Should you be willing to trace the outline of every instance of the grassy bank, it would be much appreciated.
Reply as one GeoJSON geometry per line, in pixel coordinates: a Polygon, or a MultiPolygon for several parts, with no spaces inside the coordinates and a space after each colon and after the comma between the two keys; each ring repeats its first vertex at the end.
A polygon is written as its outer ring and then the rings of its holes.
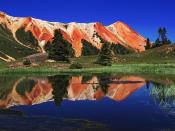
{"type": "Polygon", "coordinates": [[[54,68],[47,65],[39,66],[35,67],[17,68],[16,69],[5,67],[7,66],[1,66],[0,70],[0,74],[49,74],[70,73],[74,74],[91,73],[89,74],[98,73],[118,73],[137,74],[152,74],[171,75],[175,75],[175,64],[114,64],[111,66],[104,67],[102,66],[92,67],[80,69],[69,69],[69,68],[65,66],[65,68],[61,67],[54,67],[54,68]]]}

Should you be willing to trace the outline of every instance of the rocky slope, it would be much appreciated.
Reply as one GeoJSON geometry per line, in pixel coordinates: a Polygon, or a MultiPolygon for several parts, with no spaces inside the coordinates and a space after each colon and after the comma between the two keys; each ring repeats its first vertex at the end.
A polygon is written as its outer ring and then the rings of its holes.
{"type": "Polygon", "coordinates": [[[2,12],[0,12],[0,25],[4,27],[10,31],[15,41],[22,46],[29,49],[34,49],[33,44],[29,39],[29,43],[25,42],[20,39],[20,38],[27,34],[23,32],[23,36],[18,35],[18,39],[17,36],[17,31],[21,29],[22,29],[29,34],[32,33],[33,37],[29,36],[29,38],[37,39],[38,45],[37,49],[35,48],[38,52],[45,52],[45,51],[44,47],[47,42],[52,40],[54,34],[54,30],[59,29],[61,30],[63,36],[67,41],[71,43],[75,51],[75,55],[78,56],[76,57],[81,56],[82,43],[81,43],[83,39],[88,41],[91,44],[99,49],[101,48],[101,40],[107,41],[111,43],[120,44],[127,48],[131,49],[137,52],[141,52],[145,50],[144,45],[145,47],[146,40],[127,25],[125,23],[121,22],[117,22],[109,26],[105,26],[102,24],[98,22],[94,23],[79,23],[73,22],[65,24],[65,23],[54,22],[50,22],[37,19],[30,17],[24,17],[26,18],[18,17],[13,17],[6,14],[2,12]]]}

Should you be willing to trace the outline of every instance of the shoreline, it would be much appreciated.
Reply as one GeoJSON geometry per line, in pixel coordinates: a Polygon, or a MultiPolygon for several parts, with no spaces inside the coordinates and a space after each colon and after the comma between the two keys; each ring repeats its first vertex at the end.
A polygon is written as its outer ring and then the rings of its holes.
{"type": "Polygon", "coordinates": [[[86,73],[90,74],[97,73],[114,73],[133,74],[145,74],[164,75],[175,75],[175,64],[114,64],[111,66],[97,67],[91,68],[93,67],[87,68],[78,69],[60,68],[44,67],[40,66],[36,67],[16,68],[17,69],[13,68],[4,67],[0,68],[0,75],[13,74],[68,74],[66,73],[75,74],[82,74],[86,73]]]}

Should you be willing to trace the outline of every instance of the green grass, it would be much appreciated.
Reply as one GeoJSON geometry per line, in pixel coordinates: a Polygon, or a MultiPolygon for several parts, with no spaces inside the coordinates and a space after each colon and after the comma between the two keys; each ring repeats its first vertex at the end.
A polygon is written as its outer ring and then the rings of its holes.
{"type": "Polygon", "coordinates": [[[117,58],[116,62],[121,63],[133,63],[138,64],[142,63],[157,64],[158,64],[175,63],[175,45],[165,45],[157,48],[151,49],[141,53],[135,53],[124,55],[118,55],[118,60],[117,58]],[[170,50],[171,49],[173,50],[170,50]]]}
{"type": "Polygon", "coordinates": [[[6,67],[2,68],[0,68],[0,74],[39,74],[43,74],[62,73],[70,73],[74,74],[75,73],[79,74],[84,73],[92,73],[90,74],[97,73],[119,73],[138,74],[154,74],[160,75],[158,74],[167,75],[175,75],[175,64],[114,64],[110,67],[104,67],[102,66],[94,67],[79,69],[68,69],[68,67],[59,67],[55,66],[54,68],[50,66],[46,65],[43,65],[36,67],[22,68],[18,68],[14,69],[6,67]]]}

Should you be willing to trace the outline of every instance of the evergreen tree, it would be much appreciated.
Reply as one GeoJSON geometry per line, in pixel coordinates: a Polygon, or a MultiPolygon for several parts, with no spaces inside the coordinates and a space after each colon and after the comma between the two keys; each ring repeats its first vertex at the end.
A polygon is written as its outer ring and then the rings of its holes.
{"type": "Polygon", "coordinates": [[[111,48],[113,54],[118,55],[116,54],[121,54],[122,55],[131,53],[132,51],[128,49],[119,43],[118,44],[112,43],[111,48]]]}
{"type": "Polygon", "coordinates": [[[159,34],[159,38],[157,40],[159,39],[160,40],[155,43],[156,44],[155,47],[156,47],[166,44],[171,44],[171,42],[167,37],[167,31],[165,27],[163,28],[159,28],[158,32],[159,34]]]}
{"type": "Polygon", "coordinates": [[[84,56],[93,55],[97,55],[99,53],[99,49],[97,48],[87,41],[83,39],[81,42],[83,46],[82,47],[82,55],[84,56]]]}
{"type": "Polygon", "coordinates": [[[147,50],[151,48],[150,43],[149,37],[148,39],[147,37],[145,49],[147,50]]]}
{"type": "Polygon", "coordinates": [[[105,66],[111,66],[112,64],[112,53],[110,44],[106,42],[107,43],[104,43],[98,56],[97,63],[105,66]]]}
{"type": "Polygon", "coordinates": [[[64,39],[60,30],[56,30],[54,34],[54,37],[52,43],[47,43],[45,47],[45,48],[48,53],[48,58],[51,59],[58,61],[63,61],[70,62],[70,59],[69,58],[74,56],[74,51],[71,44],[65,40],[64,39]]]}
{"type": "Polygon", "coordinates": [[[153,48],[157,47],[161,46],[161,41],[158,39],[160,38],[156,39],[156,40],[153,47],[155,47],[153,48]]]}
{"type": "Polygon", "coordinates": [[[67,92],[68,94],[67,89],[68,85],[69,87],[69,82],[70,76],[64,75],[57,75],[55,76],[49,76],[48,79],[51,84],[52,84],[53,92],[52,92],[55,104],[58,106],[60,106],[62,102],[64,97],[67,97],[67,92]]]}

